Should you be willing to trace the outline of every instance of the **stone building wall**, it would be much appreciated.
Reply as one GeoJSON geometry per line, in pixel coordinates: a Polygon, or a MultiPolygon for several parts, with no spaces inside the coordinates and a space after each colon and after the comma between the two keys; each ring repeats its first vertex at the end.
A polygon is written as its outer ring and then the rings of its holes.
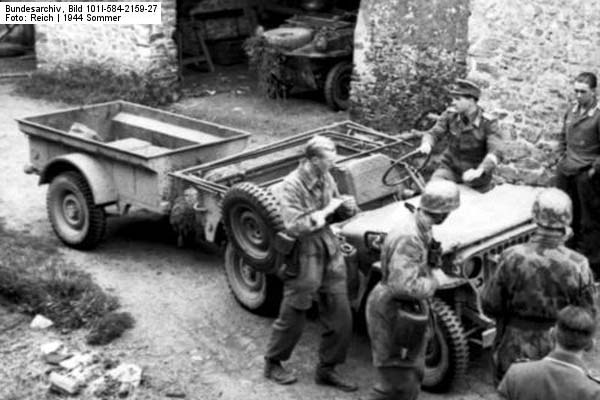
{"type": "Polygon", "coordinates": [[[445,79],[431,80],[440,75],[468,77],[483,86],[483,96],[480,102],[485,109],[498,115],[505,139],[505,161],[499,168],[499,176],[505,181],[544,185],[549,184],[557,159],[557,134],[560,130],[562,117],[571,99],[573,78],[582,71],[600,72],[600,25],[598,21],[600,2],[585,0],[435,0],[431,1],[405,0],[368,1],[362,0],[355,38],[355,80],[352,86],[352,116],[358,120],[392,132],[410,128],[415,115],[429,107],[441,109],[447,100],[439,87],[445,79]],[[458,64],[466,59],[466,69],[449,70],[447,66],[453,61],[458,64]],[[430,46],[430,54],[422,51],[425,45],[430,46]]]}
{"type": "Polygon", "coordinates": [[[175,84],[178,72],[177,49],[173,39],[176,23],[176,0],[162,0],[162,25],[54,25],[44,24],[36,25],[36,54],[39,70],[50,71],[58,67],[85,65],[101,66],[119,73],[135,72],[154,80],[164,80],[166,84],[175,84]]]}
{"type": "Polygon", "coordinates": [[[367,1],[363,0],[360,7],[355,35],[355,63],[356,79],[353,83],[351,93],[353,104],[351,114],[353,118],[384,130],[398,131],[410,128],[424,110],[445,108],[445,93],[439,89],[465,72],[465,61],[468,43],[467,36],[469,0],[407,0],[367,1]]]}
{"type": "Polygon", "coordinates": [[[471,16],[469,20],[469,38],[468,77],[479,82],[485,87],[482,105],[487,109],[496,111],[501,118],[501,124],[507,140],[505,164],[500,167],[500,174],[509,181],[518,181],[530,184],[548,184],[556,161],[556,137],[561,128],[562,117],[570,100],[573,78],[582,71],[591,71],[597,73],[600,65],[600,24],[597,19],[600,14],[600,2],[583,0],[471,0],[471,16]]]}

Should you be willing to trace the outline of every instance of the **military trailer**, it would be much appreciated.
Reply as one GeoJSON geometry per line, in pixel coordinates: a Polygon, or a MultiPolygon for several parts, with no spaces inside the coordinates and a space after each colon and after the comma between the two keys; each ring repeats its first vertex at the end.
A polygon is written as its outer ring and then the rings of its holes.
{"type": "MultiPolygon", "coordinates": [[[[341,192],[355,196],[362,211],[349,220],[332,225],[347,256],[349,268],[358,267],[358,294],[351,304],[361,318],[368,293],[380,278],[379,249],[397,216],[418,203],[423,180],[419,173],[428,160],[420,156],[412,144],[398,136],[390,136],[348,120],[306,132],[242,152],[249,134],[245,132],[124,102],[111,102],[18,120],[20,129],[30,138],[30,163],[26,171],[40,174],[40,184],[49,183],[47,199],[48,215],[56,234],[67,245],[82,249],[92,248],[102,237],[107,212],[125,213],[133,206],[164,214],[170,213],[174,198],[190,187],[196,189],[195,222],[202,239],[225,247],[225,274],[233,296],[244,307],[255,313],[267,313],[278,309],[283,287],[277,275],[282,259],[276,240],[284,229],[279,204],[273,189],[300,161],[305,143],[316,134],[327,136],[337,144],[338,159],[332,173],[341,192]]],[[[527,241],[535,229],[529,214],[536,194],[536,188],[503,184],[484,194],[461,185],[461,207],[433,232],[441,242],[443,253],[436,275],[441,284],[431,305],[437,322],[427,350],[424,387],[443,392],[465,373],[469,363],[469,344],[485,348],[491,346],[495,331],[493,322],[482,313],[480,290],[494,271],[496,256],[506,247],[527,241]]]]}
{"type": "Polygon", "coordinates": [[[49,184],[47,195],[48,216],[55,233],[66,245],[81,249],[94,248],[104,236],[107,215],[123,215],[133,208],[143,209],[159,214],[168,215],[177,191],[168,173],[189,166],[199,164],[242,151],[246,146],[250,133],[239,130],[123,101],[116,101],[86,106],[17,120],[20,130],[28,136],[30,160],[24,172],[40,174],[39,184],[49,184]]]}

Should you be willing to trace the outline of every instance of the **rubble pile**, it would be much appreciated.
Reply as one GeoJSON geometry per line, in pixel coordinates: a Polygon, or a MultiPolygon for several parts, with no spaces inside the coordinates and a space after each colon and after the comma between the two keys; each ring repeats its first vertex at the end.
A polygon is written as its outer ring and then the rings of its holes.
{"type": "Polygon", "coordinates": [[[85,352],[71,351],[60,341],[53,341],[40,346],[43,360],[52,367],[48,371],[49,390],[70,395],[81,395],[85,398],[97,398],[104,399],[133,397],[142,380],[142,370],[138,365],[123,363],[110,359],[103,359],[100,353],[96,351],[85,352]]]}

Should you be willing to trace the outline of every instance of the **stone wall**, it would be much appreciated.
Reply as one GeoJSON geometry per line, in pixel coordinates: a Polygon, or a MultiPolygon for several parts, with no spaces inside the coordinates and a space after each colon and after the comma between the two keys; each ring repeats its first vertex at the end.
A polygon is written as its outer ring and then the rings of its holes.
{"type": "Polygon", "coordinates": [[[36,25],[36,54],[39,70],[50,71],[56,68],[81,65],[101,66],[120,74],[135,72],[155,81],[165,81],[165,85],[174,85],[178,75],[177,49],[173,38],[176,22],[176,0],[162,0],[162,25],[54,25],[44,24],[36,25]]]}
{"type": "Polygon", "coordinates": [[[356,78],[352,85],[352,106],[351,115],[355,119],[381,129],[395,131],[409,129],[422,112],[430,109],[443,110],[446,102],[445,94],[441,88],[458,76],[464,76],[467,47],[467,33],[469,9],[469,0],[407,0],[363,1],[360,7],[355,35],[355,64],[356,78]]]}
{"type": "Polygon", "coordinates": [[[471,0],[472,15],[469,20],[469,39],[468,76],[485,86],[482,104],[486,109],[498,111],[507,141],[505,164],[501,166],[500,173],[508,181],[520,181],[529,184],[548,184],[556,159],[556,136],[561,127],[561,120],[572,92],[572,80],[579,73],[586,70],[598,73],[600,62],[600,25],[597,20],[600,13],[600,2],[583,0],[532,0],[525,2],[517,0],[471,0]]]}

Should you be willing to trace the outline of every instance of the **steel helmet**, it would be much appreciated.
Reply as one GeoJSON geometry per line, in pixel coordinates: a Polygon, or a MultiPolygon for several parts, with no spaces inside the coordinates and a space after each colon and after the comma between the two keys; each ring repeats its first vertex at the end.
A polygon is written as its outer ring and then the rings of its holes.
{"type": "Polygon", "coordinates": [[[444,213],[448,213],[458,208],[460,204],[460,196],[458,187],[454,182],[446,180],[433,180],[426,185],[420,199],[420,208],[425,211],[432,213],[436,213],[440,214],[444,213]]]}
{"type": "Polygon", "coordinates": [[[536,224],[543,227],[559,229],[564,228],[570,225],[572,220],[572,202],[568,195],[562,190],[555,188],[550,188],[542,190],[537,196],[532,207],[533,220],[536,224]]]}

